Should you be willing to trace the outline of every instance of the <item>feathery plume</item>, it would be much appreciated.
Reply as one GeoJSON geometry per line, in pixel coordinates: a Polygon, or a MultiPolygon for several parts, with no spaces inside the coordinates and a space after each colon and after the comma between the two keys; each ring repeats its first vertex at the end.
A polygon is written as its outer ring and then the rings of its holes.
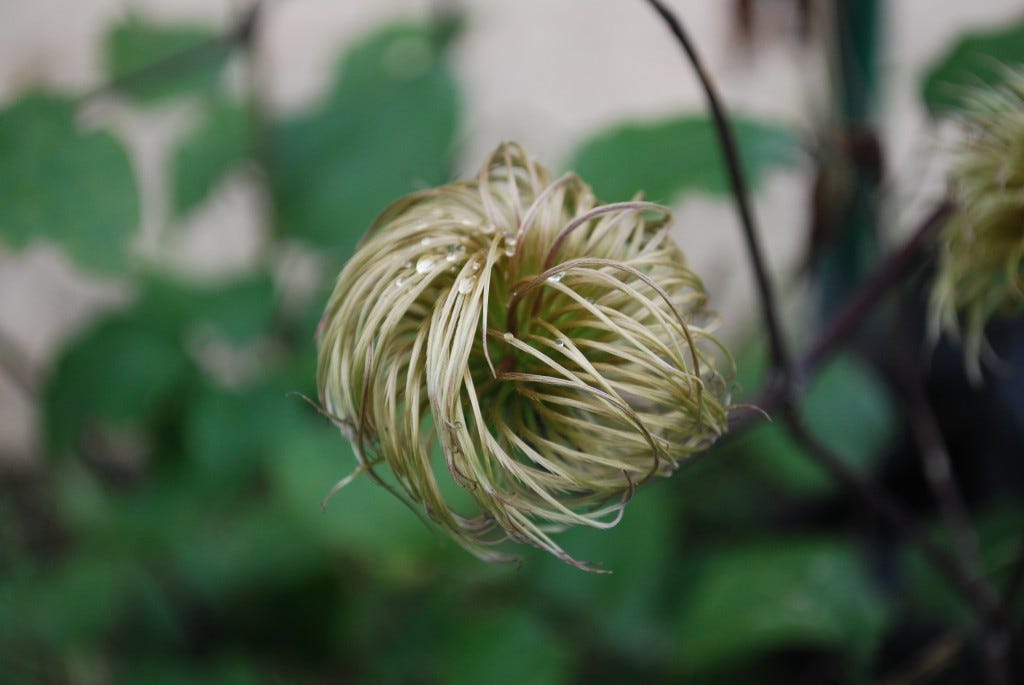
{"type": "Polygon", "coordinates": [[[978,90],[962,120],[963,133],[954,150],[955,158],[952,174],[953,192],[957,210],[941,232],[938,273],[931,294],[931,326],[934,339],[944,329],[958,335],[964,327],[964,352],[969,374],[975,380],[981,379],[980,356],[986,324],[993,315],[1018,313],[1024,308],[1024,71],[1008,71],[1004,85],[978,90]]]}
{"type": "Polygon", "coordinates": [[[667,476],[694,454],[708,448],[727,428],[729,352],[710,335],[705,289],[668,233],[669,209],[643,200],[601,205],[584,182],[572,172],[554,180],[515,143],[498,146],[476,178],[415,193],[396,201],[378,218],[339,277],[318,331],[319,356],[318,383],[322,406],[352,442],[363,472],[401,494],[467,549],[485,560],[510,560],[494,546],[508,539],[536,546],[584,569],[553,540],[550,533],[575,525],[614,527],[636,487],[652,476],[667,476]],[[444,494],[443,480],[448,478],[471,495],[473,511],[458,511],[444,494]],[[387,466],[392,478],[377,475],[378,466],[387,466]]]}

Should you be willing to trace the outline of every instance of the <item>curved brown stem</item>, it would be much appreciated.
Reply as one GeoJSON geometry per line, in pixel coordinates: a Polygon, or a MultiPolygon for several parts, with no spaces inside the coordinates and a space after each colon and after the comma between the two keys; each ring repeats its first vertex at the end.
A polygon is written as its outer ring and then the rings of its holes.
{"type": "MultiPolygon", "coordinates": [[[[883,260],[848,299],[846,305],[829,323],[808,350],[794,364],[794,390],[798,391],[820,366],[846,345],[854,334],[877,307],[911,272],[918,268],[934,235],[946,221],[954,209],[950,202],[942,202],[928,214],[904,245],[883,260]]],[[[769,387],[750,401],[749,405],[769,413],[779,408],[785,396],[780,387],[769,387]]],[[[751,427],[764,416],[761,412],[752,411],[744,413],[737,413],[730,417],[730,433],[736,433],[751,427]]]]}
{"type": "Polygon", "coordinates": [[[777,380],[783,389],[788,389],[791,372],[790,358],[779,321],[769,273],[766,266],[753,213],[750,206],[748,185],[742,167],[740,153],[725,108],[718,95],[711,78],[680,20],[659,0],[647,0],[667,25],[679,43],[697,75],[705,94],[723,155],[746,245],[753,269],[766,331],[770,342],[773,370],[780,376],[777,380]]]}
{"type": "Polygon", "coordinates": [[[955,557],[950,554],[936,543],[928,530],[895,500],[879,488],[865,479],[851,468],[808,430],[792,403],[785,402],[782,408],[782,414],[790,434],[811,456],[837,480],[858,496],[893,528],[917,547],[928,560],[974,608],[982,620],[1001,620],[1003,610],[998,600],[988,592],[985,586],[955,557]]]}
{"type": "Polygon", "coordinates": [[[814,344],[795,367],[798,378],[807,378],[833,353],[845,344],[866,318],[876,307],[881,299],[906,277],[908,273],[918,267],[934,235],[954,211],[954,205],[948,201],[943,201],[930,212],[903,246],[884,260],[863,282],[849,299],[839,314],[832,319],[814,344]]]}

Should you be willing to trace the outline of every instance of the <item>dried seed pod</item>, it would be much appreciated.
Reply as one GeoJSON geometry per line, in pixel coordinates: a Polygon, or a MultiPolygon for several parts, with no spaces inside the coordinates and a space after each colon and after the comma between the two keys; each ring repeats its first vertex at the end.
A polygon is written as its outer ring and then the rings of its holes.
{"type": "Polygon", "coordinates": [[[985,325],[994,314],[1015,314],[1024,308],[1024,72],[1008,72],[1004,85],[978,91],[970,101],[970,108],[962,120],[963,134],[955,146],[952,182],[957,211],[941,232],[938,273],[932,290],[931,325],[934,338],[943,329],[958,335],[964,327],[964,350],[969,373],[976,381],[981,379],[980,357],[985,325]]]}
{"type": "Polygon", "coordinates": [[[477,178],[411,194],[390,206],[376,221],[339,277],[320,326],[318,382],[322,405],[354,445],[360,468],[386,484],[392,477],[399,491],[466,548],[486,560],[511,559],[494,546],[508,539],[531,544],[583,568],[551,538],[550,533],[576,524],[603,528],[615,525],[636,486],[652,476],[667,476],[690,456],[710,446],[727,429],[729,354],[710,334],[705,289],[667,233],[668,209],[642,200],[600,205],[584,182],[571,172],[552,182],[547,170],[531,161],[517,144],[504,144],[492,153],[477,178]],[[471,495],[472,511],[459,511],[443,493],[442,479],[451,479],[471,495]],[[377,466],[386,466],[392,476],[376,474],[377,466]]]}

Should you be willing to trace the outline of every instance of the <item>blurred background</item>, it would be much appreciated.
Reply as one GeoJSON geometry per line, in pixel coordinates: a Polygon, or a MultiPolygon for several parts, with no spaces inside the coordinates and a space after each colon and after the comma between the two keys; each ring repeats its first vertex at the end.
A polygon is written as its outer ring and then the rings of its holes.
{"type": "MultiPolygon", "coordinates": [[[[609,202],[641,190],[675,208],[674,234],[707,284],[725,339],[738,352],[737,398],[756,395],[766,371],[750,270],[698,85],[671,36],[645,3],[618,0],[422,1],[236,0],[0,0],[0,683],[296,683],[975,682],[984,671],[978,627],[957,595],[911,549],[813,464],[780,430],[766,425],[728,442],[672,479],[643,488],[613,531],[568,530],[558,540],[570,553],[613,572],[588,575],[528,549],[520,566],[486,566],[431,530],[368,480],[356,480],[321,511],[321,497],[356,465],[349,445],[297,393],[315,397],[313,333],[331,283],[366,227],[387,203],[408,191],[472,174],[499,140],[514,139],[556,172],[573,167],[609,202]]],[[[943,153],[964,88],[996,78],[993,64],[1024,61],[1024,16],[1017,2],[932,0],[673,0],[731,109],[788,328],[796,345],[805,346],[883,254],[898,244],[945,191],[943,153]]],[[[850,465],[882,483],[946,540],[908,423],[907,368],[922,374],[979,537],[981,562],[998,587],[1012,584],[1024,521],[1024,325],[1008,320],[990,329],[993,361],[983,387],[968,384],[956,342],[923,345],[927,267],[811,382],[805,419],[850,465]]]]}

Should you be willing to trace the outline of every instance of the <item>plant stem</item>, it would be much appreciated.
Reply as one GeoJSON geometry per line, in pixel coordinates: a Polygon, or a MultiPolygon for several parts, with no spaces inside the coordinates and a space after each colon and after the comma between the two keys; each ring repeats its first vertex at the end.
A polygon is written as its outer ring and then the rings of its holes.
{"type": "MultiPolygon", "coordinates": [[[[902,392],[906,405],[908,423],[916,439],[924,473],[940,512],[950,532],[953,550],[964,573],[969,574],[988,597],[993,598],[999,611],[980,616],[980,637],[987,681],[993,685],[1001,685],[1006,682],[1010,667],[1009,657],[1010,633],[1003,616],[1009,616],[1008,607],[999,601],[997,590],[986,575],[981,558],[979,542],[971,523],[967,509],[953,473],[951,462],[938,422],[923,391],[923,379],[915,372],[903,384],[902,392]]],[[[907,360],[902,366],[908,369],[916,368],[912,361],[907,360]]]]}
{"type": "MultiPolygon", "coordinates": [[[[1024,583],[1024,538],[1021,538],[1016,558],[1012,564],[1008,579],[1003,589],[1001,600],[1003,611],[1008,616],[1013,616],[1013,606],[1024,583]]],[[[1019,628],[1015,629],[1011,626],[1009,631],[1011,664],[1015,664],[1020,669],[1024,670],[1024,654],[1022,648],[1022,639],[1019,628]]]]}
{"type": "Polygon", "coordinates": [[[247,46],[253,35],[260,14],[262,3],[256,2],[242,13],[236,22],[223,33],[185,48],[113,79],[82,96],[81,100],[86,101],[145,82],[173,77],[182,73],[188,73],[209,60],[214,59],[237,46],[247,46]]]}
{"type": "Polygon", "coordinates": [[[837,480],[858,496],[891,526],[917,547],[933,566],[942,573],[958,592],[966,598],[981,618],[988,620],[994,617],[1002,617],[1003,611],[996,598],[986,591],[985,587],[956,559],[934,541],[929,531],[916,521],[910,513],[883,491],[865,479],[809,432],[793,403],[783,402],[782,414],[791,435],[809,454],[837,480]]]}
{"type": "Polygon", "coordinates": [[[679,43],[697,75],[705,94],[710,109],[732,189],[732,193],[740,219],[746,245],[753,269],[766,331],[769,339],[774,370],[779,376],[777,381],[786,392],[790,379],[790,359],[780,325],[769,274],[767,270],[754,219],[750,206],[748,187],[742,167],[740,155],[725,108],[719,98],[711,78],[687,33],[678,18],[659,0],[647,0],[668,26],[679,43]]]}
{"type": "Polygon", "coordinates": [[[919,383],[913,383],[904,392],[909,424],[918,444],[923,470],[939,509],[951,533],[955,549],[961,554],[963,563],[980,579],[983,572],[978,539],[971,524],[968,511],[952,470],[952,463],[936,418],[923,394],[919,383]]]}
{"type": "MultiPolygon", "coordinates": [[[[942,202],[928,214],[904,245],[891,254],[868,275],[839,312],[824,329],[806,353],[795,362],[793,377],[794,390],[799,391],[823,363],[846,344],[865,320],[888,294],[918,267],[934,235],[952,213],[954,207],[948,202],[942,202]]],[[[778,409],[785,395],[778,386],[769,386],[765,391],[753,398],[749,404],[769,413],[778,409]]],[[[730,433],[737,433],[750,427],[764,415],[751,411],[742,413],[734,412],[730,419],[730,433]]]]}
{"type": "Polygon", "coordinates": [[[801,380],[809,377],[828,357],[845,344],[864,320],[874,309],[882,298],[910,272],[920,264],[921,257],[925,254],[934,235],[952,213],[955,207],[948,201],[943,201],[930,212],[903,246],[884,260],[862,283],[850,297],[838,315],[834,317],[796,367],[796,377],[801,380]]]}
{"type": "MultiPolygon", "coordinates": [[[[811,456],[835,478],[855,493],[894,528],[921,549],[925,556],[971,604],[983,621],[1002,614],[1000,605],[957,560],[934,542],[928,532],[895,501],[875,485],[861,477],[805,428],[791,393],[794,389],[791,365],[776,311],[770,280],[765,264],[749,202],[748,191],[738,152],[726,112],[718,97],[713,84],[693,44],[678,18],[658,0],[647,0],[670,28],[697,74],[705,93],[722,149],[749,256],[753,267],[772,356],[772,366],[775,376],[771,391],[780,405],[789,431],[811,456]]],[[[807,375],[834,349],[847,339],[877,301],[915,262],[928,237],[952,208],[942,204],[929,218],[911,241],[871,279],[811,350],[801,368],[801,378],[807,375]]]]}

